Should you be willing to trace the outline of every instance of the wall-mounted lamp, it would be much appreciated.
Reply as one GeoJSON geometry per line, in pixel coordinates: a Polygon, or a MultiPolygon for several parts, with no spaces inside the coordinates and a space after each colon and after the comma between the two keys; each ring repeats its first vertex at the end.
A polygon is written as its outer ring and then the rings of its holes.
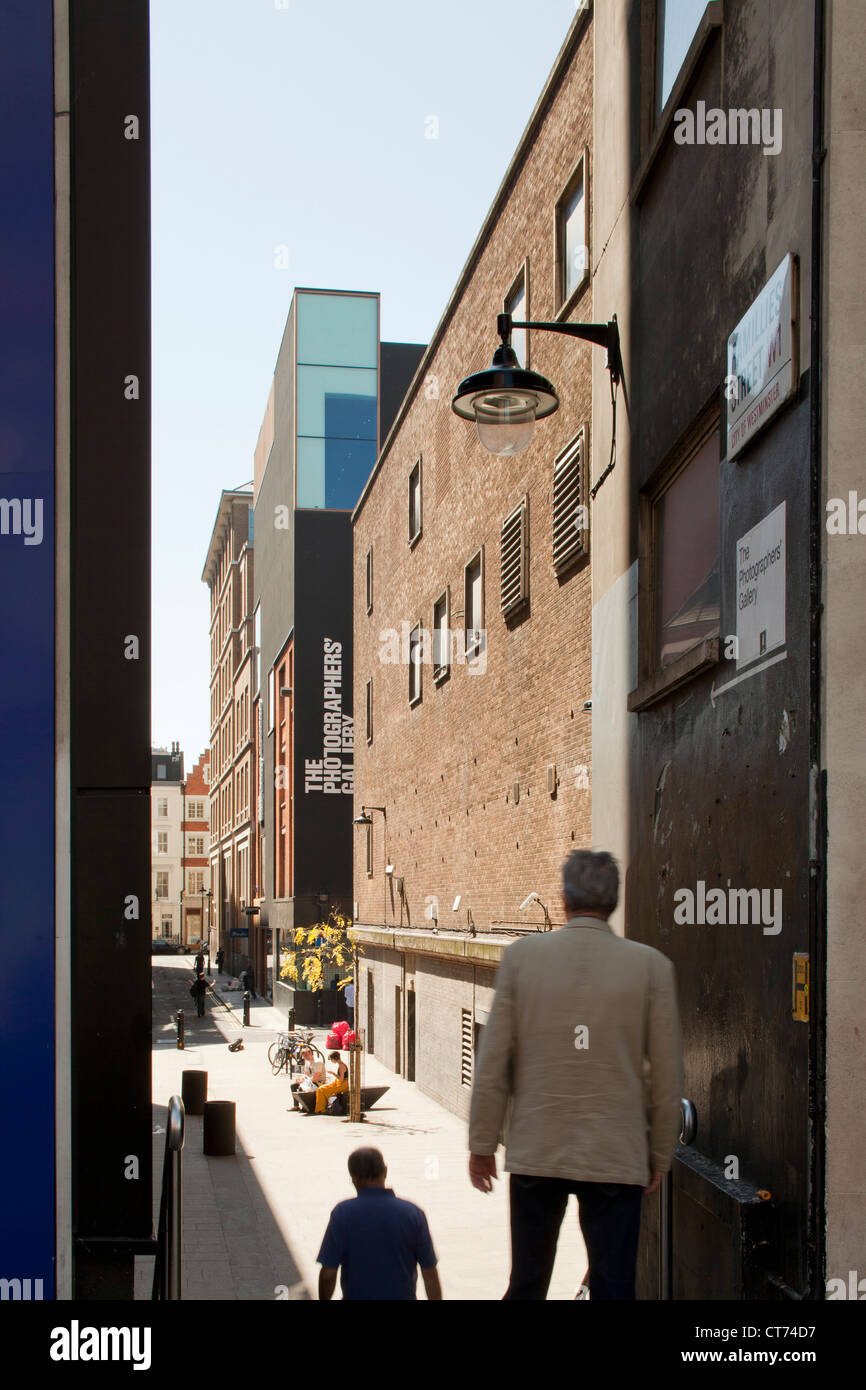
{"type": "Polygon", "coordinates": [[[505,313],[497,315],[497,329],[502,341],[494,353],[491,368],[472,374],[461,383],[452,402],[452,410],[461,418],[475,422],[479,440],[488,451],[500,457],[512,457],[526,449],[532,440],[536,420],[549,416],[558,409],[559,401],[555,387],[543,376],[522,367],[511,345],[512,328],[557,332],[604,346],[608,355],[607,367],[611,374],[611,391],[621,378],[621,363],[618,326],[615,315],[607,324],[578,324],[512,320],[511,315],[505,313]]]}
{"type": "Polygon", "coordinates": [[[353,824],[357,826],[367,826],[373,824],[372,817],[369,813],[376,810],[386,816],[386,812],[385,807],[373,806],[362,806],[360,815],[356,816],[353,820],[353,824]]]}
{"type": "Polygon", "coordinates": [[[542,909],[544,913],[544,922],[543,929],[547,931],[552,929],[552,926],[547,907],[541,900],[539,896],[536,892],[531,892],[520,905],[518,910],[523,911],[527,909],[532,903],[537,903],[542,909]]]}

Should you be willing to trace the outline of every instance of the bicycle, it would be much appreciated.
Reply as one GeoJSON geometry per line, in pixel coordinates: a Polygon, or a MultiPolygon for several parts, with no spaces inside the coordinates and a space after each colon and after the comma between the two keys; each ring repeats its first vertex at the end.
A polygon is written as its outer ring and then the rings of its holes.
{"type": "Polygon", "coordinates": [[[318,1056],[324,1064],[324,1056],[312,1042],[313,1032],[295,1032],[279,1033],[277,1038],[268,1050],[268,1058],[273,1074],[278,1075],[283,1069],[291,1075],[296,1067],[301,1068],[301,1053],[308,1049],[318,1056]]]}

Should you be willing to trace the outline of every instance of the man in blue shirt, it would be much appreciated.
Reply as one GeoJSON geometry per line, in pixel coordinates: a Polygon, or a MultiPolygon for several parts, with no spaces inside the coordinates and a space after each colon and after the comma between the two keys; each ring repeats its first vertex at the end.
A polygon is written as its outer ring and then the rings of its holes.
{"type": "Polygon", "coordinates": [[[338,1267],[340,1271],[343,1300],[414,1300],[416,1296],[417,1269],[420,1265],[428,1300],[442,1300],[436,1257],[424,1211],[412,1202],[397,1198],[393,1190],[385,1187],[387,1169],[381,1152],[373,1148],[356,1149],[348,1159],[349,1173],[358,1196],[342,1202],[333,1209],[319,1254],[319,1299],[329,1302],[335,1290],[338,1267]]]}

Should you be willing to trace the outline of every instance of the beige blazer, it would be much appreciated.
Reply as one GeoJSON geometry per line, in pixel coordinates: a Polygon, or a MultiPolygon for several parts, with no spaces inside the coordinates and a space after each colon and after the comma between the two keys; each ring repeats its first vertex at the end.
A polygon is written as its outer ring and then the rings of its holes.
{"type": "Polygon", "coordinates": [[[683,1087],[680,1031],[673,964],[656,949],[615,935],[605,920],[584,916],[571,919],[564,928],[517,941],[505,950],[498,972],[495,999],[480,1045],[471,1102],[469,1148],[473,1154],[492,1155],[505,1137],[506,1171],[587,1181],[646,1185],[651,1171],[669,1171],[680,1124],[679,1106],[683,1087]]]}

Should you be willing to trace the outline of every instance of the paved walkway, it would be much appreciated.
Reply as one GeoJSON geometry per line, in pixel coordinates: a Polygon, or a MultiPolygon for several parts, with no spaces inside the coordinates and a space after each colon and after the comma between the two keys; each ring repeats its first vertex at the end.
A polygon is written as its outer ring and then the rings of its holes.
{"type": "MultiPolygon", "coordinates": [[[[154,1132],[154,1211],[158,1212],[166,1107],[171,1094],[181,1092],[181,1072],[188,1068],[208,1071],[208,1098],[236,1101],[238,1148],[234,1158],[209,1158],[202,1155],[201,1119],[188,1116],[184,1157],[184,1297],[190,1299],[315,1299],[318,1273],[316,1258],[331,1207],[354,1194],[345,1165],[349,1152],[363,1143],[381,1148],[389,1168],[388,1185],[426,1210],[437,1254],[445,1299],[501,1299],[508,1280],[509,1250],[506,1178],[487,1196],[472,1189],[467,1176],[466,1124],[372,1057],[364,1056],[364,1084],[391,1087],[362,1124],[352,1124],[335,1117],[309,1118],[287,1110],[290,1100],[288,1077],[271,1075],[267,1049],[286,1021],[282,1013],[260,999],[252,1005],[250,1028],[242,1029],[240,995],[221,992],[229,1008],[208,1002],[208,1018],[197,1020],[187,993],[190,966],[179,957],[160,964],[154,1011],[153,1086],[154,1132]],[[178,1005],[186,1010],[186,1048],[178,1051],[173,1018],[178,1005]],[[244,1051],[229,1053],[227,1044],[242,1035],[244,1051]]],[[[571,1300],[587,1263],[572,1201],[563,1229],[549,1298],[571,1300]]],[[[136,1297],[149,1298],[153,1260],[138,1260],[136,1297]]],[[[324,1052],[324,1032],[315,1035],[324,1052]]]]}

